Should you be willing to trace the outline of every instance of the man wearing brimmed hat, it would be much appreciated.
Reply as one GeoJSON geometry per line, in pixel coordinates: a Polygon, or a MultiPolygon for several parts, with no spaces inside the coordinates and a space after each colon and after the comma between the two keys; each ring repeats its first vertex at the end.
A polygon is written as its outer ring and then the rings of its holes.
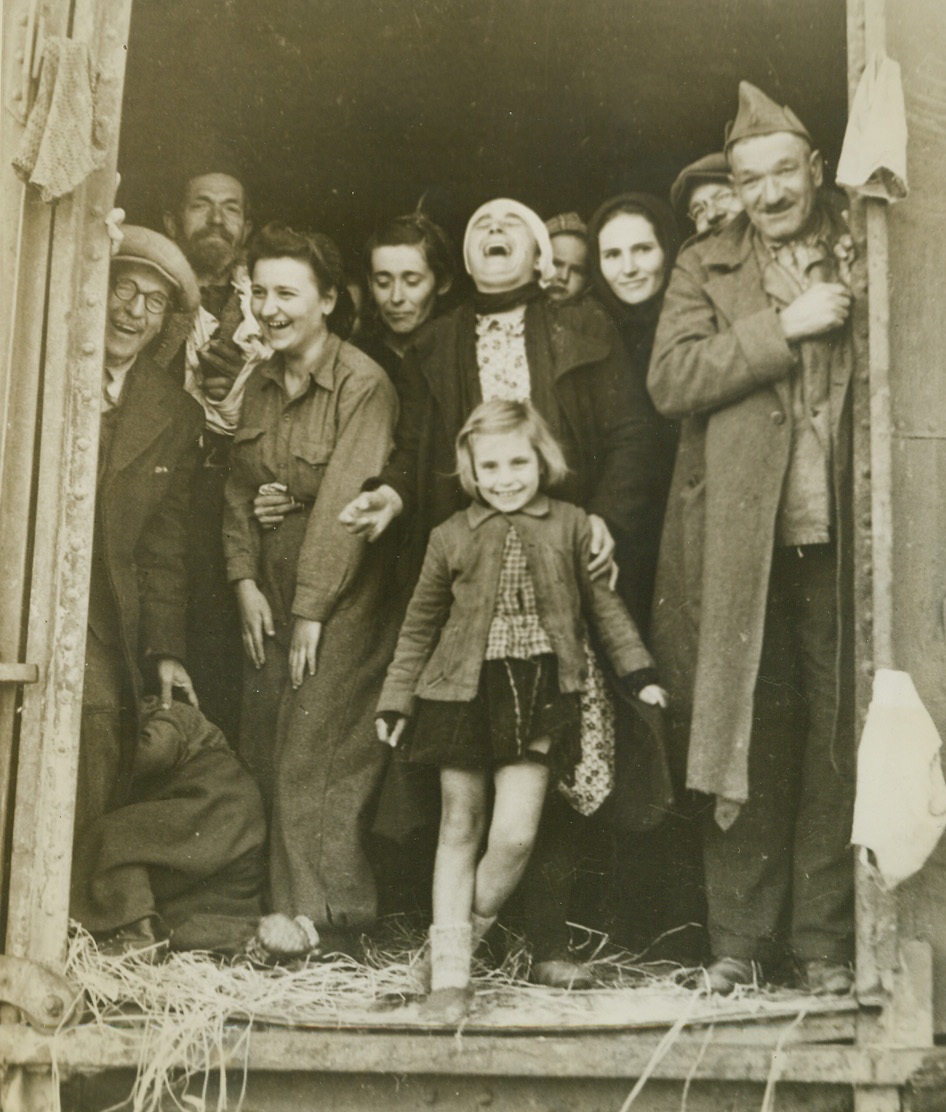
{"type": "Polygon", "coordinates": [[[738,116],[727,131],[725,151],[744,212],[715,234],[693,240],[678,258],[657,331],[648,385],[658,410],[683,423],[662,545],[654,623],[655,654],[676,702],[674,727],[688,733],[688,787],[716,798],[703,833],[712,961],[706,983],[718,993],[757,979],[787,944],[805,986],[815,992],[844,993],[853,985],[853,871],[848,849],[853,795],[853,726],[850,713],[850,523],[851,240],[837,207],[822,195],[822,162],[802,121],[750,84],[740,83],[738,116]]]}
{"type": "Polygon", "coordinates": [[[545,222],[551,242],[554,273],[546,288],[546,294],[551,300],[561,303],[577,300],[588,289],[589,275],[587,260],[588,252],[587,227],[575,211],[556,215],[545,222]]]}
{"type": "Polygon", "coordinates": [[[742,210],[742,204],[733,186],[729,164],[723,152],[712,152],[683,168],[671,186],[670,195],[671,206],[681,220],[690,219],[698,235],[724,226],[742,210]]]}
{"type": "Polygon", "coordinates": [[[187,595],[184,556],[185,514],[201,425],[201,411],[162,362],[186,332],[200,297],[192,270],[179,249],[163,235],[143,227],[125,226],[117,253],[112,260],[107,308],[100,439],[76,828],[122,802],[137,729],[137,707],[146,688],[153,688],[167,705],[177,687],[196,705],[194,690],[184,665],[184,611],[187,595]]]}

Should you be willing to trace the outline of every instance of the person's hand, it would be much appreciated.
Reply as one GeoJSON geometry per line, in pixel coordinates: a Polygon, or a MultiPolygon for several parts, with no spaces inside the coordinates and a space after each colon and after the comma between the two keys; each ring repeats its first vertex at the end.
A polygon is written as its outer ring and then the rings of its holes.
{"type": "Polygon", "coordinates": [[[156,658],[156,669],[160,692],[160,701],[162,709],[168,709],[171,705],[173,694],[173,689],[178,688],[184,691],[189,704],[196,708],[200,706],[190,677],[180,660],[174,657],[163,656],[156,658]]]}
{"type": "Polygon", "coordinates": [[[591,530],[591,551],[592,559],[589,564],[588,569],[592,579],[607,576],[609,588],[613,591],[617,583],[619,570],[613,556],[616,547],[615,542],[603,518],[594,514],[588,514],[591,530]]]}
{"type": "Polygon", "coordinates": [[[299,689],[306,674],[314,676],[317,668],[317,652],[322,630],[322,622],[297,617],[294,622],[289,651],[289,678],[293,689],[299,689]]]}
{"type": "Polygon", "coordinates": [[[666,709],[668,701],[668,693],[660,686],[656,684],[649,684],[642,689],[638,694],[639,701],[651,706],[659,706],[666,709]]]}
{"type": "Polygon", "coordinates": [[[816,282],[780,312],[781,327],[787,340],[793,342],[820,335],[842,326],[851,312],[852,294],[845,285],[837,282],[816,282]]]}
{"type": "Polygon", "coordinates": [[[106,231],[110,242],[110,256],[118,255],[124,236],[123,223],[126,217],[125,209],[115,207],[111,209],[107,214],[105,218],[106,231]]]}
{"type": "Polygon", "coordinates": [[[246,357],[242,350],[231,340],[213,338],[196,353],[201,373],[201,388],[204,394],[213,401],[220,401],[228,395],[236,378],[241,372],[246,361],[246,357]]]}
{"type": "Polygon", "coordinates": [[[364,534],[369,542],[376,540],[403,510],[403,503],[399,494],[391,486],[383,485],[374,490],[363,492],[343,509],[338,519],[349,532],[356,535],[364,534]]]}
{"type": "Polygon", "coordinates": [[[260,526],[274,528],[281,524],[285,517],[289,514],[301,511],[302,505],[289,495],[284,484],[268,483],[261,487],[254,499],[253,506],[253,513],[260,526]]]}
{"type": "Polygon", "coordinates": [[[402,736],[407,723],[406,717],[399,715],[391,726],[385,716],[378,716],[375,721],[377,737],[379,741],[395,748],[402,736]]]}
{"type": "Polygon", "coordinates": [[[262,668],[265,663],[265,637],[275,637],[275,632],[271,609],[267,599],[253,579],[243,579],[236,582],[236,591],[241,623],[243,645],[247,655],[257,669],[262,668]]]}

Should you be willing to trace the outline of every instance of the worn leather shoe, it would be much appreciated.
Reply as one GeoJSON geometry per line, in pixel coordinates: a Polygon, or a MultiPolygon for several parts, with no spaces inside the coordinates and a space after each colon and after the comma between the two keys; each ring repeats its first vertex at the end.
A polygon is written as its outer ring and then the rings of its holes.
{"type": "Polygon", "coordinates": [[[730,995],[738,985],[758,985],[761,979],[758,964],[750,960],[731,957],[722,957],[713,961],[704,971],[704,984],[708,992],[723,995],[730,995]]]}
{"type": "Polygon", "coordinates": [[[593,988],[594,979],[588,965],[564,960],[548,960],[536,963],[531,967],[530,978],[533,983],[553,988],[579,991],[593,988]]]}
{"type": "Polygon", "coordinates": [[[809,992],[819,995],[846,995],[854,989],[854,972],[849,964],[826,960],[811,960],[802,963],[802,985],[809,992]]]}
{"type": "Polygon", "coordinates": [[[144,960],[153,963],[161,962],[168,953],[168,943],[167,932],[150,916],[146,916],[112,932],[98,940],[98,950],[100,954],[109,957],[120,957],[132,954],[136,954],[144,960]]]}

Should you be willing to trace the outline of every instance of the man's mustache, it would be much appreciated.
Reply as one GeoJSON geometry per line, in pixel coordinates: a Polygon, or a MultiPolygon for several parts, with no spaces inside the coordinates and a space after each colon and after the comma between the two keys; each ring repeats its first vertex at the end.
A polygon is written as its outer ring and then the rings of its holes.
{"type": "Polygon", "coordinates": [[[197,243],[205,239],[213,237],[222,239],[232,246],[235,242],[235,237],[223,225],[213,225],[196,232],[191,238],[191,243],[197,243]]]}

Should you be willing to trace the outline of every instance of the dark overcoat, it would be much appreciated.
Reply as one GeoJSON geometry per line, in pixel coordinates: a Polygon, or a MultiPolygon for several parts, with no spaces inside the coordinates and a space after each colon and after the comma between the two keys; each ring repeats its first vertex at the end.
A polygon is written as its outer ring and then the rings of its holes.
{"type": "Polygon", "coordinates": [[[140,665],[144,659],[165,655],[185,660],[185,614],[187,602],[187,579],[185,566],[186,520],[193,471],[198,461],[198,439],[204,422],[199,404],[184,391],[178,378],[142,353],[128,374],[121,405],[97,487],[95,537],[96,555],[104,564],[110,601],[117,613],[124,658],[138,701],[142,692],[140,665]]]}
{"type": "MultiPolygon", "coordinates": [[[[658,568],[652,638],[660,673],[676,705],[676,721],[689,722],[688,787],[742,803],[748,798],[748,754],[778,508],[790,454],[792,427],[790,375],[801,365],[796,350],[785,340],[777,313],[764,290],[749,220],[743,215],[718,234],[692,240],[679,255],[658,326],[647,384],[658,411],[683,423],[670,494],[658,568]]],[[[835,505],[840,509],[839,545],[846,556],[849,551],[850,406],[851,350],[847,325],[818,341],[829,345],[835,505]]],[[[828,211],[835,243],[845,232],[836,215],[828,211]]]]}
{"type": "MultiPolygon", "coordinates": [[[[617,332],[600,308],[589,303],[558,307],[540,298],[526,304],[525,336],[534,405],[554,425],[572,473],[554,494],[604,518],[616,539],[634,538],[653,499],[656,430],[644,389],[628,372],[627,357],[617,332]]],[[[477,379],[475,309],[470,302],[428,324],[404,359],[399,387],[401,414],[395,436],[396,446],[380,480],[394,488],[403,499],[408,541],[402,555],[409,586],[417,579],[430,531],[470,502],[456,475],[454,441],[470,412],[482,400],[477,379]]],[[[634,576],[634,569],[622,567],[622,575],[634,576]]]]}

